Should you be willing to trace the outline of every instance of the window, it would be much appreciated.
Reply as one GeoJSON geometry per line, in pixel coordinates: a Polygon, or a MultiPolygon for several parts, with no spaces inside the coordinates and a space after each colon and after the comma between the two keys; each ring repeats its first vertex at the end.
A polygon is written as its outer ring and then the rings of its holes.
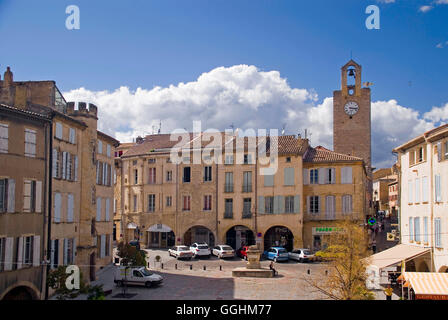
{"type": "Polygon", "coordinates": [[[285,213],[294,213],[294,196],[286,196],[285,199],[285,213]]]}
{"type": "Polygon", "coordinates": [[[424,235],[424,242],[427,243],[428,243],[428,217],[424,217],[423,219],[424,235]]]}
{"type": "Polygon", "coordinates": [[[335,184],[335,168],[326,168],[324,169],[325,175],[325,183],[328,184],[335,184]]]}
{"type": "Polygon", "coordinates": [[[67,222],[73,222],[74,220],[74,195],[69,193],[67,197],[67,222]]]}
{"type": "Polygon", "coordinates": [[[351,184],[353,180],[352,177],[352,167],[342,167],[341,170],[341,183],[344,184],[351,184]]]}
{"type": "Polygon", "coordinates": [[[105,201],[105,221],[110,221],[110,198],[106,198],[105,201]]]}
{"type": "Polygon", "coordinates": [[[243,218],[247,218],[251,216],[251,198],[244,198],[243,205],[243,218]]]}
{"type": "Polygon", "coordinates": [[[138,170],[136,169],[134,169],[134,184],[138,184],[138,170]]]}
{"type": "Polygon", "coordinates": [[[74,263],[74,239],[70,238],[65,238],[64,241],[64,247],[63,264],[66,265],[70,265],[74,263]]]}
{"type": "Polygon", "coordinates": [[[442,248],[441,235],[441,220],[440,218],[436,218],[434,219],[435,235],[435,246],[438,248],[442,248]]]}
{"type": "Polygon", "coordinates": [[[310,184],[318,184],[318,169],[311,169],[310,172],[310,184]]]}
{"type": "Polygon", "coordinates": [[[133,198],[133,211],[136,212],[138,211],[138,208],[137,195],[134,195],[133,198]]]}
{"type": "Polygon", "coordinates": [[[0,123],[0,153],[7,153],[8,151],[8,124],[4,124],[0,123]]]}
{"type": "Polygon", "coordinates": [[[24,237],[23,257],[23,264],[26,265],[31,266],[33,261],[33,236],[26,236],[28,237],[24,237]]]}
{"type": "Polygon", "coordinates": [[[287,186],[293,186],[295,183],[295,171],[293,167],[289,168],[284,168],[284,185],[287,186]]]}
{"type": "Polygon", "coordinates": [[[149,175],[148,184],[155,184],[156,182],[156,168],[149,168],[149,175]]]}
{"type": "Polygon", "coordinates": [[[28,129],[25,129],[25,156],[31,157],[35,157],[36,155],[36,131],[28,129]]]}
{"type": "Polygon", "coordinates": [[[186,211],[190,211],[190,196],[183,196],[183,210],[186,211]]]}
{"type": "Polygon", "coordinates": [[[98,140],[98,153],[101,154],[103,153],[102,148],[102,141],[100,140],[98,140]]]}
{"type": "Polygon", "coordinates": [[[248,171],[243,173],[243,192],[252,192],[252,172],[250,171],[248,171]]]}
{"type": "Polygon", "coordinates": [[[226,165],[230,165],[233,164],[234,160],[234,159],[233,155],[225,155],[225,163],[226,165]]]}
{"type": "Polygon", "coordinates": [[[57,239],[53,240],[51,240],[51,253],[50,264],[52,269],[54,269],[58,267],[59,265],[59,240],[57,239]]]}
{"type": "Polygon", "coordinates": [[[5,257],[6,245],[6,238],[4,237],[0,237],[0,272],[3,271],[4,271],[4,266],[6,261],[5,257]]]}
{"type": "Polygon", "coordinates": [[[62,203],[61,194],[57,192],[55,193],[54,194],[54,222],[57,223],[61,222],[61,205],[62,203]]]}
{"type": "Polygon", "coordinates": [[[409,217],[409,240],[412,242],[414,238],[414,235],[413,231],[414,233],[413,222],[413,218],[411,217],[409,217]]]}
{"type": "Polygon", "coordinates": [[[24,200],[23,211],[26,212],[35,212],[36,204],[36,181],[24,180],[24,200]]]}
{"type": "Polygon", "coordinates": [[[414,237],[415,241],[420,242],[420,219],[421,218],[417,217],[415,218],[414,219],[414,237]]]}
{"type": "Polygon", "coordinates": [[[444,157],[446,159],[448,159],[448,141],[447,139],[444,143],[444,152],[445,150],[444,157]]]}
{"type": "Polygon", "coordinates": [[[274,185],[274,175],[264,175],[264,186],[269,187],[275,186],[274,185]]]}
{"type": "Polygon", "coordinates": [[[191,180],[191,167],[184,167],[183,170],[183,182],[185,183],[189,183],[191,180]]]}
{"type": "Polygon", "coordinates": [[[335,196],[331,195],[330,196],[326,196],[325,202],[326,208],[325,213],[327,218],[332,219],[334,219],[335,215],[335,196]]]}
{"type": "Polygon", "coordinates": [[[73,128],[69,128],[69,142],[73,144],[77,143],[76,142],[76,130],[73,128]]]}
{"type": "Polygon", "coordinates": [[[63,127],[61,123],[60,122],[56,122],[55,127],[55,137],[61,140],[63,139],[63,127]]]}
{"type": "Polygon", "coordinates": [[[172,180],[172,171],[167,171],[166,174],[166,180],[167,182],[171,182],[172,180]]]}
{"type": "Polygon", "coordinates": [[[420,179],[416,178],[415,181],[415,202],[418,203],[420,202],[420,179]]]}
{"type": "Polygon", "coordinates": [[[345,214],[352,213],[352,195],[346,195],[342,196],[342,212],[345,214]]]}
{"type": "Polygon", "coordinates": [[[148,212],[154,212],[155,210],[155,194],[149,194],[148,197],[148,212]]]}
{"type": "MultiPolygon", "coordinates": [[[[96,206],[97,210],[96,215],[96,221],[101,221],[102,215],[102,207],[101,209],[102,200],[99,196],[96,201],[96,206]]],[[[135,203],[136,205],[136,200],[135,203]]]]}
{"type": "Polygon", "coordinates": [[[233,199],[225,199],[225,209],[224,218],[233,218],[233,199]]]}
{"type": "Polygon", "coordinates": [[[156,159],[154,158],[149,158],[148,161],[149,164],[152,164],[156,162],[156,159]]]}
{"type": "Polygon", "coordinates": [[[212,181],[212,168],[211,166],[208,166],[204,167],[204,182],[212,181]]]}
{"type": "Polygon", "coordinates": [[[225,175],[225,192],[233,192],[233,172],[226,172],[225,175]]]}
{"type": "Polygon", "coordinates": [[[311,213],[315,214],[320,212],[319,203],[320,201],[319,196],[309,196],[309,213],[311,213]]]}
{"type": "Polygon", "coordinates": [[[438,175],[435,175],[435,202],[440,202],[442,201],[441,190],[441,178],[440,174],[436,174],[438,175]]]}
{"type": "Polygon", "coordinates": [[[171,207],[172,205],[172,198],[171,196],[167,196],[166,199],[166,205],[167,207],[171,207]]]}
{"type": "Polygon", "coordinates": [[[107,144],[106,147],[106,153],[107,157],[110,157],[111,155],[111,145],[107,144]]]}
{"type": "Polygon", "coordinates": [[[418,151],[417,155],[418,153],[418,162],[422,162],[424,159],[424,154],[423,147],[420,147],[416,150],[418,150],[417,153],[418,151]]]}
{"type": "Polygon", "coordinates": [[[265,197],[265,213],[270,214],[268,213],[273,213],[274,209],[274,197],[265,197]]]}
{"type": "Polygon", "coordinates": [[[204,208],[203,210],[207,211],[211,210],[212,204],[211,205],[212,200],[212,196],[210,195],[205,195],[204,198],[204,208]]]}
{"type": "Polygon", "coordinates": [[[244,164],[252,164],[252,158],[250,154],[245,154],[244,157],[244,164]]]}
{"type": "Polygon", "coordinates": [[[286,157],[286,163],[290,163],[291,161],[291,157],[286,157]]]}

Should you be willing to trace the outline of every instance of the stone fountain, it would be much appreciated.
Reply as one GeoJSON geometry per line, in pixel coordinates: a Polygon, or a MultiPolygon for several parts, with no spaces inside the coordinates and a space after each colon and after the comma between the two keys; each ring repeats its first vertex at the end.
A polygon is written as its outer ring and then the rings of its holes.
{"type": "Polygon", "coordinates": [[[249,247],[247,251],[247,257],[248,263],[247,261],[246,267],[235,268],[232,272],[232,276],[237,277],[253,277],[266,278],[273,277],[273,271],[266,268],[262,268],[260,263],[261,251],[257,245],[254,245],[249,247]]]}

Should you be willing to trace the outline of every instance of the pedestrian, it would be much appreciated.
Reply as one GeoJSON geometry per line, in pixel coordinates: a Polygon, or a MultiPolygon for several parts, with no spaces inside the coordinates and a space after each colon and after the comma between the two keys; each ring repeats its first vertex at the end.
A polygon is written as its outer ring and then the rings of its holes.
{"type": "Polygon", "coordinates": [[[274,276],[278,275],[278,273],[275,269],[274,267],[274,263],[272,260],[269,267],[270,267],[270,270],[272,270],[274,275],[274,276]]]}
{"type": "Polygon", "coordinates": [[[393,289],[392,289],[390,284],[389,283],[386,289],[384,289],[384,291],[386,296],[386,300],[392,300],[393,289]]]}
{"type": "Polygon", "coordinates": [[[372,243],[372,248],[374,255],[376,252],[376,240],[374,239],[372,243]]]}

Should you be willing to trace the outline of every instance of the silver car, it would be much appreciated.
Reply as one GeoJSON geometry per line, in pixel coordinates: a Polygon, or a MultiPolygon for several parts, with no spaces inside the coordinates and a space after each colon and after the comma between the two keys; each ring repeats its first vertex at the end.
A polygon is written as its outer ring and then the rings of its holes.
{"type": "Polygon", "coordinates": [[[168,254],[171,256],[175,257],[177,259],[181,259],[185,258],[186,259],[190,259],[193,257],[193,253],[190,249],[190,248],[184,245],[179,245],[173,247],[168,250],[168,254]]]}
{"type": "Polygon", "coordinates": [[[212,251],[212,254],[220,258],[232,258],[235,256],[235,252],[233,248],[227,245],[218,245],[214,247],[212,251]]]}
{"type": "Polygon", "coordinates": [[[289,259],[294,260],[301,262],[315,261],[315,257],[314,254],[311,253],[309,249],[295,249],[290,252],[289,253],[289,259]]]}

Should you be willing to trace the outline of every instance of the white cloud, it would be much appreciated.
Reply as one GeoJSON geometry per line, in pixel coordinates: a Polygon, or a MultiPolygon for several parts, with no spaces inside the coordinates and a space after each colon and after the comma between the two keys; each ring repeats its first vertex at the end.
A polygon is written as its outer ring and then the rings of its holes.
{"type": "Polygon", "coordinates": [[[421,6],[419,9],[419,11],[425,13],[431,10],[432,8],[433,10],[433,6],[427,5],[423,5],[425,6],[421,6]]]}
{"type": "Polygon", "coordinates": [[[437,0],[436,3],[437,4],[448,4],[448,0],[437,0]]]}
{"type": "Polygon", "coordinates": [[[424,118],[435,123],[445,122],[448,121],[448,103],[445,104],[440,107],[434,107],[428,112],[424,113],[424,118]]]}
{"type": "Polygon", "coordinates": [[[395,0],[377,0],[377,2],[384,3],[395,3],[395,0]]]}
{"type": "MultiPolygon", "coordinates": [[[[220,67],[204,73],[195,81],[150,89],[139,88],[133,92],[126,87],[121,87],[113,91],[92,91],[82,88],[63,93],[67,101],[83,101],[95,103],[98,107],[99,129],[123,142],[128,142],[139,135],[150,134],[153,126],[158,126],[159,118],[162,122],[162,132],[166,133],[178,128],[192,129],[192,120],[202,120],[202,129],[213,128],[223,130],[233,124],[237,127],[244,128],[281,129],[283,123],[287,123],[286,134],[304,133],[305,128],[311,133],[311,142],[313,146],[322,145],[332,149],[332,135],[333,103],[332,98],[325,98],[321,104],[317,104],[317,95],[313,90],[292,88],[278,71],[262,72],[254,66],[237,65],[230,67],[220,67]]],[[[396,100],[372,102],[372,142],[373,162],[377,167],[393,164],[391,149],[433,127],[433,119],[428,115],[423,119],[417,111],[399,105],[396,100]]],[[[448,107],[446,106],[446,116],[448,119],[448,107]]],[[[433,110],[433,115],[439,111],[433,110]]]]}

